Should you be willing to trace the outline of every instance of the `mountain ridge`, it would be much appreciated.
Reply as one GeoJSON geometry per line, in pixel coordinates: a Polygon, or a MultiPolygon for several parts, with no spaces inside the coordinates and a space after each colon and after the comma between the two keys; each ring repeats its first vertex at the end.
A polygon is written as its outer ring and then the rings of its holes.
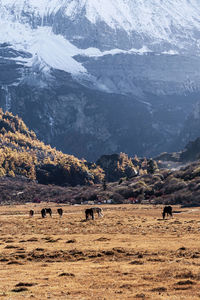
{"type": "MultiPolygon", "coordinates": [[[[87,20],[94,24],[100,21],[102,21],[112,28],[122,28],[127,31],[145,32],[150,35],[157,36],[162,39],[169,33],[171,33],[171,28],[182,28],[191,29],[191,27],[200,28],[200,23],[198,19],[200,9],[197,0],[190,0],[161,1],[162,0],[156,1],[142,0],[138,1],[128,0],[112,0],[108,1],[102,0],[97,1],[93,0],[86,0],[82,1],[76,0],[64,0],[66,1],[56,0],[46,1],[20,0],[15,1],[9,0],[1,0],[0,4],[4,8],[4,12],[12,10],[15,14],[16,19],[20,19],[23,13],[30,14],[41,18],[44,23],[44,17],[55,15],[61,11],[66,16],[73,20],[80,16],[85,16],[87,20]]],[[[27,15],[23,15],[24,19],[27,15]]]]}

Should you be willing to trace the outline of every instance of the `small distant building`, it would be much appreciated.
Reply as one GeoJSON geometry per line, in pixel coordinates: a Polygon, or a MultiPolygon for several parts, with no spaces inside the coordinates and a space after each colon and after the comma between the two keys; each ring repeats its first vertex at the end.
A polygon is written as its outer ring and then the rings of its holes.
{"type": "Polygon", "coordinates": [[[93,201],[87,201],[87,204],[90,205],[94,205],[96,203],[93,201]]]}
{"type": "Polygon", "coordinates": [[[107,204],[112,204],[113,202],[113,200],[112,199],[108,199],[107,202],[107,204]]]}
{"type": "Polygon", "coordinates": [[[136,203],[136,199],[134,197],[130,197],[129,199],[128,197],[128,202],[127,203],[131,204],[135,204],[136,203]]]}
{"type": "Polygon", "coordinates": [[[149,198],[148,200],[143,200],[142,199],[141,204],[150,204],[149,198]]]}

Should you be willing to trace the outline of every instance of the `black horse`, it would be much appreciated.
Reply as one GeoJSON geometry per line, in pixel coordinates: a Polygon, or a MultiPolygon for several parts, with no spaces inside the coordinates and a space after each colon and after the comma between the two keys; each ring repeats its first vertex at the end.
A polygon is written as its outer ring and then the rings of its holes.
{"type": "Polygon", "coordinates": [[[41,211],[41,215],[43,219],[44,218],[46,217],[46,209],[43,208],[41,211]]]}
{"type": "Polygon", "coordinates": [[[50,214],[48,215],[52,216],[52,212],[51,208],[45,208],[46,214],[50,214]]]}
{"type": "Polygon", "coordinates": [[[63,209],[62,208],[58,208],[57,211],[60,217],[62,217],[63,213],[63,209]]]}
{"type": "Polygon", "coordinates": [[[32,217],[34,216],[34,211],[32,210],[29,211],[29,216],[32,217]]]}
{"type": "Polygon", "coordinates": [[[165,206],[163,210],[162,217],[163,215],[163,219],[165,219],[165,218],[166,213],[168,217],[169,214],[172,218],[172,207],[170,206],[165,206]]]}
{"type": "Polygon", "coordinates": [[[85,210],[85,214],[86,220],[88,220],[90,215],[92,218],[93,221],[94,219],[94,212],[92,208],[89,208],[85,210]]]}

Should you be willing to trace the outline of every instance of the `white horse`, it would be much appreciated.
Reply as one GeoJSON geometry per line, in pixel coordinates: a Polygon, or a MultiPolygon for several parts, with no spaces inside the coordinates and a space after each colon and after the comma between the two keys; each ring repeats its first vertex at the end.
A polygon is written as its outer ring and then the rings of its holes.
{"type": "Polygon", "coordinates": [[[98,217],[103,217],[103,212],[102,208],[97,207],[93,207],[92,209],[95,214],[95,211],[98,215],[98,217]]]}

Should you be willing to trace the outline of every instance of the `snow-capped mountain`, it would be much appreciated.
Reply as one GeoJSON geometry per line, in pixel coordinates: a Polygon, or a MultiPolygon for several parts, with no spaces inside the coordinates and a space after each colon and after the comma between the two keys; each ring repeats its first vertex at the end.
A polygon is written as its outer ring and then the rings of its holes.
{"type": "MultiPolygon", "coordinates": [[[[39,133],[40,137],[63,150],[89,157],[95,158],[95,149],[99,148],[102,152],[125,151],[131,154],[135,153],[148,155],[169,149],[171,144],[175,145],[174,141],[184,125],[185,120],[193,109],[193,105],[199,100],[200,82],[200,5],[199,0],[88,0],[0,0],[0,103],[3,108],[17,113],[23,117],[29,116],[28,125],[39,133]],[[126,98],[131,108],[135,107],[133,114],[140,116],[139,125],[143,131],[133,128],[130,114],[125,126],[114,124],[116,119],[112,116],[113,125],[103,123],[95,119],[95,99],[103,98],[108,100],[104,104],[112,113],[113,93],[122,106],[116,114],[120,119],[120,113],[127,111],[123,103],[126,98]],[[84,150],[80,150],[73,139],[76,135],[81,136],[84,150]],[[134,137],[139,133],[138,140],[141,144],[130,143],[131,131],[135,132],[134,137]],[[35,105],[41,106],[38,112],[41,118],[36,121],[33,116],[35,105]],[[54,96],[55,111],[51,110],[49,102],[50,94],[54,96]],[[144,120],[141,111],[148,116],[148,130],[143,126],[144,120]],[[63,124],[58,119],[58,112],[61,107],[62,114],[63,124]],[[87,112],[88,104],[93,112],[88,120],[87,112]],[[70,136],[69,143],[62,140],[70,136]],[[32,102],[32,110],[28,111],[32,102]],[[43,128],[48,126],[48,132],[43,128]],[[101,148],[98,143],[104,143],[101,148]],[[29,95],[24,92],[27,88],[29,95]],[[70,120],[68,125],[66,118],[70,120]],[[62,89],[61,95],[58,90],[62,89]],[[72,76],[70,80],[68,73],[72,76]],[[149,138],[147,142],[147,131],[149,138]]],[[[105,120],[105,110],[100,117],[105,120]]]]}
{"type": "MultiPolygon", "coordinates": [[[[195,31],[199,32],[200,28],[200,22],[199,18],[200,10],[199,0],[169,0],[165,1],[161,0],[96,0],[22,0],[1,0],[0,4],[1,10],[1,16],[12,21],[18,21],[21,23],[28,23],[33,27],[48,25],[53,25],[55,32],[67,35],[70,31],[65,25],[61,23],[64,19],[73,22],[75,28],[77,23],[80,24],[80,20],[95,25],[103,24],[112,30],[123,30],[129,35],[136,33],[139,35],[148,37],[152,41],[163,41],[176,44],[181,37],[185,40],[197,39],[195,31]]],[[[84,37],[79,35],[81,40],[84,37]]]]}
{"type": "Polygon", "coordinates": [[[80,72],[86,72],[85,68],[73,59],[74,55],[99,56],[119,53],[128,50],[128,53],[142,53],[154,51],[165,54],[187,53],[188,52],[199,53],[200,42],[200,6],[198,0],[180,0],[169,1],[157,0],[159,1],[148,0],[69,0],[0,0],[0,42],[5,42],[10,43],[18,50],[24,50],[30,52],[33,56],[37,55],[49,65],[54,68],[62,69],[76,74],[80,72]]]}

